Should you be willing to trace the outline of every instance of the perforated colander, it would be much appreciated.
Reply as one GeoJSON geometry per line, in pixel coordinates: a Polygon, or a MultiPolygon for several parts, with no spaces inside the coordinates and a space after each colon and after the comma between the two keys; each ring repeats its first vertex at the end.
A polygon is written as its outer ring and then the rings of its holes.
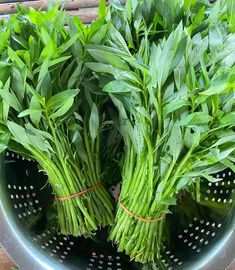
{"type": "MultiPolygon", "coordinates": [[[[235,257],[235,218],[234,211],[235,174],[228,169],[215,176],[224,179],[216,183],[201,183],[201,200],[198,204],[187,194],[183,195],[176,207],[171,209],[172,213],[166,219],[165,228],[169,235],[161,261],[158,265],[143,265],[130,262],[128,257],[123,254],[117,253],[115,245],[106,241],[107,234],[106,230],[98,232],[94,239],[88,239],[69,237],[60,234],[55,221],[55,214],[51,207],[53,200],[52,192],[45,176],[38,172],[37,164],[8,151],[0,159],[0,174],[1,210],[0,240],[19,268],[25,270],[35,270],[48,269],[57,270],[68,269],[91,270],[124,270],[139,269],[143,270],[164,269],[187,269],[194,270],[199,269],[224,270],[235,257]]],[[[114,193],[114,188],[109,189],[114,193]]]]}

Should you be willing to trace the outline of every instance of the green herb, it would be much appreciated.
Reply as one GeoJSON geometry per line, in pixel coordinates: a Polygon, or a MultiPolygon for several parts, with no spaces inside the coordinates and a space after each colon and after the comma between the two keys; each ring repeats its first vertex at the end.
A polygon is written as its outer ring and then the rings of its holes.
{"type": "MultiPolygon", "coordinates": [[[[152,29],[153,25],[147,24],[144,16],[136,17],[138,3],[134,1],[127,1],[123,24],[116,16],[113,21],[114,25],[110,25],[110,40],[104,45],[88,45],[88,52],[97,62],[85,64],[101,77],[113,75],[110,82],[105,85],[103,90],[108,93],[119,112],[119,129],[123,137],[125,146],[124,153],[124,162],[122,170],[122,187],[114,225],[110,234],[110,239],[118,243],[118,251],[124,251],[134,260],[142,263],[160,261],[161,251],[163,247],[164,219],[170,212],[169,207],[177,203],[177,194],[183,189],[195,183],[197,187],[197,194],[201,193],[198,180],[211,182],[220,181],[211,175],[228,167],[235,171],[233,163],[235,151],[234,134],[234,65],[235,61],[233,44],[234,34],[230,33],[231,25],[231,17],[228,2],[218,1],[213,5],[201,0],[198,6],[195,1],[159,1],[154,11],[156,20],[156,32],[161,31],[162,35],[153,34],[152,29]],[[171,11],[172,17],[163,17],[161,12],[165,7],[171,11]],[[144,222],[137,217],[151,220],[160,219],[154,222],[144,222]],[[136,31],[129,31],[131,22],[136,31]],[[176,19],[178,12],[182,21],[176,19]],[[124,210],[121,204],[133,214],[124,210]],[[182,8],[182,14],[178,11],[178,7],[182,8]]],[[[147,14],[151,5],[144,1],[147,14]]],[[[123,6],[117,5],[116,10],[120,9],[124,12],[123,6]]],[[[120,13],[116,11],[115,16],[120,13]]]]}
{"type": "Polygon", "coordinates": [[[99,91],[97,80],[84,66],[84,62],[87,56],[84,45],[91,43],[98,44],[105,38],[105,31],[98,31],[98,26],[105,30],[105,23],[103,19],[98,20],[90,27],[84,26],[78,18],[72,19],[56,6],[45,13],[31,9],[27,11],[22,8],[17,15],[12,16],[7,24],[3,28],[5,40],[1,41],[0,69],[4,71],[0,75],[1,84],[0,95],[0,150],[4,151],[7,147],[13,151],[37,161],[41,170],[48,176],[55,198],[66,198],[55,202],[60,230],[63,234],[90,237],[96,229],[113,223],[113,207],[109,195],[104,186],[100,186],[93,190],[75,198],[69,199],[70,196],[91,188],[102,182],[105,171],[101,172],[101,142],[103,142],[102,133],[106,129],[107,115],[104,110],[106,99],[95,95],[92,91],[99,91]],[[69,30],[65,26],[66,20],[69,26],[69,30]]]}

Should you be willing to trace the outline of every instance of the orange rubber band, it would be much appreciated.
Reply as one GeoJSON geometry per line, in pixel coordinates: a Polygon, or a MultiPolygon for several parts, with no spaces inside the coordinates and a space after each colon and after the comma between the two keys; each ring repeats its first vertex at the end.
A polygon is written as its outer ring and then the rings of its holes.
{"type": "Polygon", "coordinates": [[[130,215],[139,220],[143,222],[150,223],[156,222],[161,220],[165,218],[164,216],[159,218],[153,219],[145,219],[140,216],[136,215],[129,210],[121,201],[120,195],[118,199],[118,200],[123,210],[127,212],[130,215]]]}
{"type": "Polygon", "coordinates": [[[55,197],[55,200],[59,200],[61,201],[70,199],[81,196],[92,190],[94,190],[100,187],[101,186],[103,185],[100,183],[96,184],[96,185],[92,187],[87,189],[75,194],[65,197],[55,197]]]}

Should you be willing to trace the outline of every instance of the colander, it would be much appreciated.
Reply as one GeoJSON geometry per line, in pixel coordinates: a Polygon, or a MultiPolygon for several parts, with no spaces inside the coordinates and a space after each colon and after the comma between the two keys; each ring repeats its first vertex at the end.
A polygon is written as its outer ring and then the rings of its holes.
{"type": "MultiPolygon", "coordinates": [[[[116,251],[115,245],[107,241],[107,230],[99,231],[93,239],[75,238],[61,235],[55,221],[55,214],[51,206],[53,202],[53,195],[46,177],[38,171],[37,164],[10,151],[6,151],[0,158],[0,195],[1,210],[0,240],[7,251],[21,270],[64,270],[68,269],[91,270],[132,270],[183,269],[194,270],[198,269],[211,270],[224,270],[235,257],[235,220],[234,209],[235,175],[230,170],[226,170],[215,176],[224,180],[214,183],[201,182],[201,203],[196,203],[188,193],[182,195],[177,206],[171,209],[172,214],[167,216],[165,226],[169,241],[165,243],[164,251],[161,260],[158,264],[141,265],[130,261],[128,257],[116,251]]],[[[111,187],[110,192],[116,192],[115,187],[111,187]]]]}

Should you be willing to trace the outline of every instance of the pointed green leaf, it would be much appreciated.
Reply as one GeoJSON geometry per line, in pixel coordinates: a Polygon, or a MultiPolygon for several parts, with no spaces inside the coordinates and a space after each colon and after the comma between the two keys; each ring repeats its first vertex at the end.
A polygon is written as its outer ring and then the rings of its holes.
{"type": "Polygon", "coordinates": [[[178,125],[185,126],[189,126],[203,124],[210,122],[213,118],[209,115],[207,113],[201,112],[196,112],[189,114],[179,121],[178,125]]]}
{"type": "Polygon", "coordinates": [[[174,161],[176,161],[178,158],[182,149],[183,143],[182,133],[181,128],[179,125],[174,125],[173,130],[172,128],[171,135],[169,141],[169,148],[170,148],[169,152],[172,156],[174,161]]]}
{"type": "Polygon", "coordinates": [[[142,90],[126,82],[122,81],[115,80],[117,81],[112,81],[105,85],[105,88],[104,86],[103,91],[110,93],[124,93],[133,92],[131,91],[138,92],[142,90]]]}
{"type": "Polygon", "coordinates": [[[9,78],[4,87],[4,89],[0,89],[0,96],[6,103],[7,104],[18,112],[22,111],[21,110],[21,105],[19,101],[15,95],[15,94],[10,92],[9,90],[10,78],[9,78]]]}
{"type": "Polygon", "coordinates": [[[19,68],[22,69],[26,66],[25,65],[24,63],[16,53],[17,52],[13,51],[9,46],[8,49],[8,54],[12,61],[15,61],[19,68]]]}
{"type": "Polygon", "coordinates": [[[190,102],[187,100],[173,100],[175,101],[170,101],[169,103],[164,106],[163,111],[163,115],[166,117],[168,114],[173,112],[181,108],[186,106],[190,106],[190,102]]]}
{"type": "Polygon", "coordinates": [[[104,0],[100,0],[99,3],[98,14],[100,18],[101,18],[105,17],[106,13],[106,1],[104,0]]]}
{"type": "Polygon", "coordinates": [[[26,130],[24,128],[17,124],[11,121],[10,120],[7,124],[8,128],[11,133],[14,140],[19,143],[26,147],[28,147],[30,144],[30,142],[26,133],[26,130]]]}
{"type": "Polygon", "coordinates": [[[93,103],[91,112],[89,122],[89,127],[90,135],[93,141],[94,140],[95,140],[97,136],[99,128],[99,114],[98,109],[95,103],[93,103]]]}
{"type": "Polygon", "coordinates": [[[60,108],[54,113],[51,116],[52,119],[54,119],[62,116],[66,114],[73,105],[74,103],[74,98],[67,98],[69,99],[65,101],[64,105],[60,108]]]}
{"type": "Polygon", "coordinates": [[[230,29],[231,32],[235,32],[235,1],[233,0],[226,0],[227,6],[227,11],[228,21],[230,29]]]}
{"type": "Polygon", "coordinates": [[[60,55],[62,54],[72,46],[75,42],[81,35],[81,33],[77,33],[76,35],[72,36],[73,37],[69,39],[66,43],[61,45],[58,49],[58,54],[60,55]]]}
{"type": "Polygon", "coordinates": [[[42,109],[27,109],[23,111],[17,116],[21,118],[22,117],[23,117],[34,114],[41,113],[42,111],[42,109]]]}
{"type": "Polygon", "coordinates": [[[71,98],[73,98],[79,93],[79,89],[70,89],[61,92],[53,96],[47,101],[46,106],[48,110],[57,111],[55,110],[62,108],[65,103],[65,101],[71,98]]]}
{"type": "Polygon", "coordinates": [[[8,143],[10,139],[10,133],[6,132],[7,133],[0,133],[0,153],[2,153],[5,149],[6,151],[6,149],[8,145],[8,143]]]}
{"type": "Polygon", "coordinates": [[[221,118],[220,119],[220,125],[223,126],[229,126],[234,127],[235,123],[235,112],[231,112],[227,114],[226,114],[221,118]]]}

